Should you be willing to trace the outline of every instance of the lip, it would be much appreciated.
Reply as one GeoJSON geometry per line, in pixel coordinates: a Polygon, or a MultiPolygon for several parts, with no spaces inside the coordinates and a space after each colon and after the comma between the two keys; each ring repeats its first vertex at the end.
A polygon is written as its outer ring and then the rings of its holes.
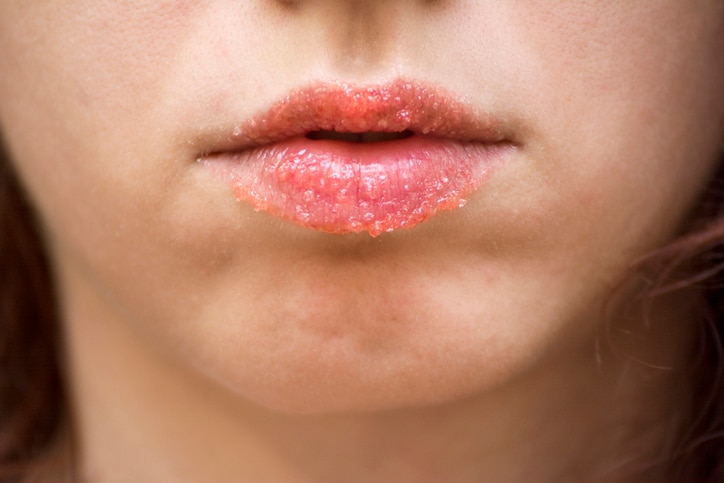
{"type": "Polygon", "coordinates": [[[494,167],[515,148],[509,126],[489,115],[474,112],[470,105],[437,87],[397,79],[387,84],[360,86],[344,83],[317,83],[293,91],[260,114],[231,127],[199,157],[199,162],[207,166],[228,182],[238,200],[250,203],[254,208],[298,225],[324,232],[337,234],[367,232],[373,237],[396,230],[413,228],[439,212],[463,207],[469,195],[484,184],[494,167]],[[385,139],[377,142],[351,142],[340,140],[356,137],[345,133],[375,133],[364,138],[385,139]],[[405,133],[400,138],[385,133],[405,133]]]}

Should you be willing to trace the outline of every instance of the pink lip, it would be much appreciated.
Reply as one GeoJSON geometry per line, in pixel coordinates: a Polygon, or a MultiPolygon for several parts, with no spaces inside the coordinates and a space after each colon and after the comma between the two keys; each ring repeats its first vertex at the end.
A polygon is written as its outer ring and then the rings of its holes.
{"type": "Polygon", "coordinates": [[[349,233],[366,231],[372,236],[399,229],[415,227],[440,211],[459,208],[465,204],[467,196],[483,184],[492,167],[514,147],[502,124],[487,116],[475,115],[469,106],[439,89],[399,80],[388,84],[369,87],[360,87],[347,84],[318,84],[292,92],[265,112],[234,127],[226,140],[213,146],[200,160],[227,178],[237,198],[250,203],[255,208],[299,225],[330,233],[349,233]],[[319,131],[345,133],[407,133],[408,138],[362,143],[323,139],[310,139],[308,135],[319,131]]]}

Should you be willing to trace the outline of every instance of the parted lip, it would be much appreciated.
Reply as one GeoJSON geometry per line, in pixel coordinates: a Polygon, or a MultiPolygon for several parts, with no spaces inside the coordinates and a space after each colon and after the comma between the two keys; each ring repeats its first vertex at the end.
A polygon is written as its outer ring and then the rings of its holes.
{"type": "Polygon", "coordinates": [[[366,231],[372,236],[404,228],[413,228],[441,211],[457,209],[465,205],[467,196],[482,185],[494,166],[516,147],[511,127],[499,118],[475,111],[468,103],[435,86],[399,79],[385,84],[366,86],[343,83],[316,83],[292,91],[263,112],[226,128],[199,156],[200,161],[227,179],[237,199],[248,202],[256,209],[317,231],[340,234],[366,231]]]}
{"type": "Polygon", "coordinates": [[[215,134],[213,141],[205,144],[202,156],[223,152],[236,152],[281,141],[288,138],[304,136],[314,140],[319,132],[356,133],[374,137],[376,133],[406,133],[416,135],[490,144],[504,142],[515,144],[514,131],[509,123],[488,113],[474,111],[469,104],[439,87],[401,79],[384,84],[363,86],[342,82],[324,82],[314,83],[291,91],[264,111],[254,116],[227,126],[215,134]]]}

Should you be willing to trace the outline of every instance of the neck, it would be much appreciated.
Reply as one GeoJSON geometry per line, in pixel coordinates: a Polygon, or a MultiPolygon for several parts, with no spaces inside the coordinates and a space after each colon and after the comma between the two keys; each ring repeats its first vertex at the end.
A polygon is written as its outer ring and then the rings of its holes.
{"type": "MultiPolygon", "coordinates": [[[[69,366],[79,442],[78,469],[89,482],[117,481],[117,475],[124,475],[124,481],[188,482],[203,481],[328,481],[433,482],[437,481],[556,482],[617,482],[640,481],[645,471],[656,472],[655,460],[666,451],[665,440],[674,429],[671,423],[683,402],[672,394],[685,394],[683,371],[658,367],[684,367],[687,338],[675,329],[676,313],[666,309],[649,330],[648,338],[665,350],[665,359],[637,361],[647,355],[636,346],[636,357],[618,341],[600,344],[596,352],[594,337],[574,348],[562,348],[517,379],[473,397],[436,406],[353,414],[297,415],[277,413],[250,404],[150,346],[122,321],[115,320],[88,296],[66,301],[69,366]]],[[[662,476],[650,473],[647,481],[666,481],[662,476]]]]}

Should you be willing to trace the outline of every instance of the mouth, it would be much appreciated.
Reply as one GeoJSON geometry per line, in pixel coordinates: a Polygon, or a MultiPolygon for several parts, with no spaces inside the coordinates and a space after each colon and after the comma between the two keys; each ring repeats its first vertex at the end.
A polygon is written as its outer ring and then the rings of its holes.
{"type": "Polygon", "coordinates": [[[294,91],[267,110],[230,128],[222,142],[213,144],[198,160],[226,179],[236,198],[251,205],[255,209],[304,227],[335,234],[366,232],[375,237],[386,232],[413,228],[440,212],[464,207],[469,195],[482,186],[493,168],[515,148],[507,126],[487,115],[476,114],[469,105],[438,88],[400,80],[387,84],[363,87],[340,83],[317,84],[294,91]]]}
{"type": "Polygon", "coordinates": [[[341,132],[326,130],[308,132],[305,137],[311,140],[331,140],[352,143],[372,143],[405,139],[414,135],[412,131],[407,130],[400,132],[364,132],[360,133],[350,132],[341,132]]]}

